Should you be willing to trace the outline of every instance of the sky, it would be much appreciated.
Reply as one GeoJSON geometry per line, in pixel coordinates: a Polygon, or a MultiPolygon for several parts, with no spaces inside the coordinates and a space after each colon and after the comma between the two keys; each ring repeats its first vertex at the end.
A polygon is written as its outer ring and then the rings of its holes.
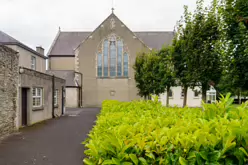
{"type": "MultiPolygon", "coordinates": [[[[37,46],[41,46],[45,48],[45,52],[47,53],[60,27],[62,31],[92,31],[106,18],[110,15],[112,6],[114,6],[115,10],[114,12],[132,31],[172,31],[177,21],[179,20],[183,13],[183,6],[188,5],[190,10],[194,11],[196,0],[0,0],[1,5],[0,8],[0,30],[10,35],[21,42],[34,49],[37,46]]],[[[209,4],[212,0],[205,0],[205,5],[209,4]]]]}

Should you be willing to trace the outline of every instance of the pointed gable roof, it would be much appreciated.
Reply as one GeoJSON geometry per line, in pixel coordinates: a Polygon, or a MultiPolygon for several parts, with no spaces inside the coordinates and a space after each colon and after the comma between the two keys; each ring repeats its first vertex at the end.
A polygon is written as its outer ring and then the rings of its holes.
{"type": "MultiPolygon", "coordinates": [[[[75,55],[74,50],[82,43],[91,35],[95,32],[95,30],[92,32],[83,32],[85,31],[79,32],[59,32],[58,36],[55,39],[53,44],[52,45],[48,54],[48,56],[52,57],[68,57],[73,56],[75,55]]],[[[157,31],[135,32],[132,31],[126,26],[142,43],[149,48],[154,49],[161,49],[163,45],[168,45],[172,43],[172,40],[174,36],[174,32],[172,31],[163,31],[155,32],[157,31]]],[[[111,17],[114,17],[124,24],[114,13],[112,13],[95,29],[97,29],[107,20],[111,17]]]]}
{"type": "Polygon", "coordinates": [[[53,46],[52,46],[51,50],[48,55],[54,55],[67,56],[74,55],[74,49],[76,49],[78,45],[79,45],[81,41],[85,40],[91,33],[92,32],[59,32],[57,39],[55,41],[53,46]]]}
{"type": "Polygon", "coordinates": [[[9,35],[5,33],[0,30],[0,45],[17,45],[28,51],[32,52],[32,53],[37,55],[38,56],[43,57],[41,58],[47,59],[47,57],[41,54],[27,46],[14,38],[9,35]]]}

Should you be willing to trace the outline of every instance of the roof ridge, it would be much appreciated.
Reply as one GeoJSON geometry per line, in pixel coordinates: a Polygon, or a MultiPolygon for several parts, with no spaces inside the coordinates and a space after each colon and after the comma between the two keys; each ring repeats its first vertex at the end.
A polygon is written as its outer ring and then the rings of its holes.
{"type": "Polygon", "coordinates": [[[172,31],[160,31],[162,30],[158,31],[152,31],[154,30],[150,31],[132,31],[135,33],[139,33],[152,32],[156,33],[163,32],[174,32],[172,31]]]}
{"type": "MultiPolygon", "coordinates": [[[[147,30],[145,31],[133,31],[131,32],[137,33],[148,32],[152,32],[156,33],[161,32],[172,32],[174,31],[164,30],[165,31],[161,30],[157,31],[151,30],[152,31],[147,30]]],[[[61,33],[91,33],[94,31],[61,31],[61,33]]]]}
{"type": "Polygon", "coordinates": [[[80,32],[89,33],[94,32],[92,31],[61,31],[61,33],[76,33],[80,32]]]}

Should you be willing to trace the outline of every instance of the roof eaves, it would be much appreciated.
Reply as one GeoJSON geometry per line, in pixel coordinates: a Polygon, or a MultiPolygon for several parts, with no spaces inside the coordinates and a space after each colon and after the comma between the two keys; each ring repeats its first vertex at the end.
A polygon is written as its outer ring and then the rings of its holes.
{"type": "Polygon", "coordinates": [[[58,31],[56,36],[52,43],[52,44],[47,54],[47,56],[49,56],[51,52],[54,47],[54,46],[58,39],[61,31],[59,28],[59,31],[58,31]]]}
{"type": "Polygon", "coordinates": [[[32,52],[33,54],[37,54],[36,55],[41,57],[45,59],[48,59],[46,56],[42,55],[34,50],[23,44],[19,42],[0,42],[0,44],[5,45],[15,45],[19,46],[28,51],[32,52]]]}
{"type": "Polygon", "coordinates": [[[73,55],[71,54],[72,55],[66,54],[68,55],[64,54],[66,55],[60,54],[55,55],[57,54],[55,54],[51,54],[53,55],[48,55],[48,57],[75,57],[75,55],[73,55]]]}
{"type": "Polygon", "coordinates": [[[43,59],[47,59],[49,58],[41,54],[27,46],[21,43],[17,43],[17,45],[35,54],[40,57],[45,58],[43,59]]]}

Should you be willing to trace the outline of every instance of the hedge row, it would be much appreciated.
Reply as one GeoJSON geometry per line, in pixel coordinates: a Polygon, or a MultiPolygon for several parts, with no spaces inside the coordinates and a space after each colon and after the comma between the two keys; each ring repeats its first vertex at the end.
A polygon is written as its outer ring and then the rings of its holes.
{"type": "Polygon", "coordinates": [[[248,156],[248,112],[246,109],[248,102],[239,107],[232,107],[232,100],[228,96],[215,104],[204,104],[203,109],[197,108],[167,108],[162,106],[157,100],[153,101],[134,101],[129,103],[114,101],[105,101],[100,114],[97,119],[96,124],[90,133],[88,138],[84,143],[87,149],[85,153],[88,157],[84,159],[84,163],[89,165],[106,164],[128,165],[135,164],[133,165],[170,164],[179,164],[183,165],[192,164],[224,164],[228,165],[239,164],[246,164],[248,156]]]}

